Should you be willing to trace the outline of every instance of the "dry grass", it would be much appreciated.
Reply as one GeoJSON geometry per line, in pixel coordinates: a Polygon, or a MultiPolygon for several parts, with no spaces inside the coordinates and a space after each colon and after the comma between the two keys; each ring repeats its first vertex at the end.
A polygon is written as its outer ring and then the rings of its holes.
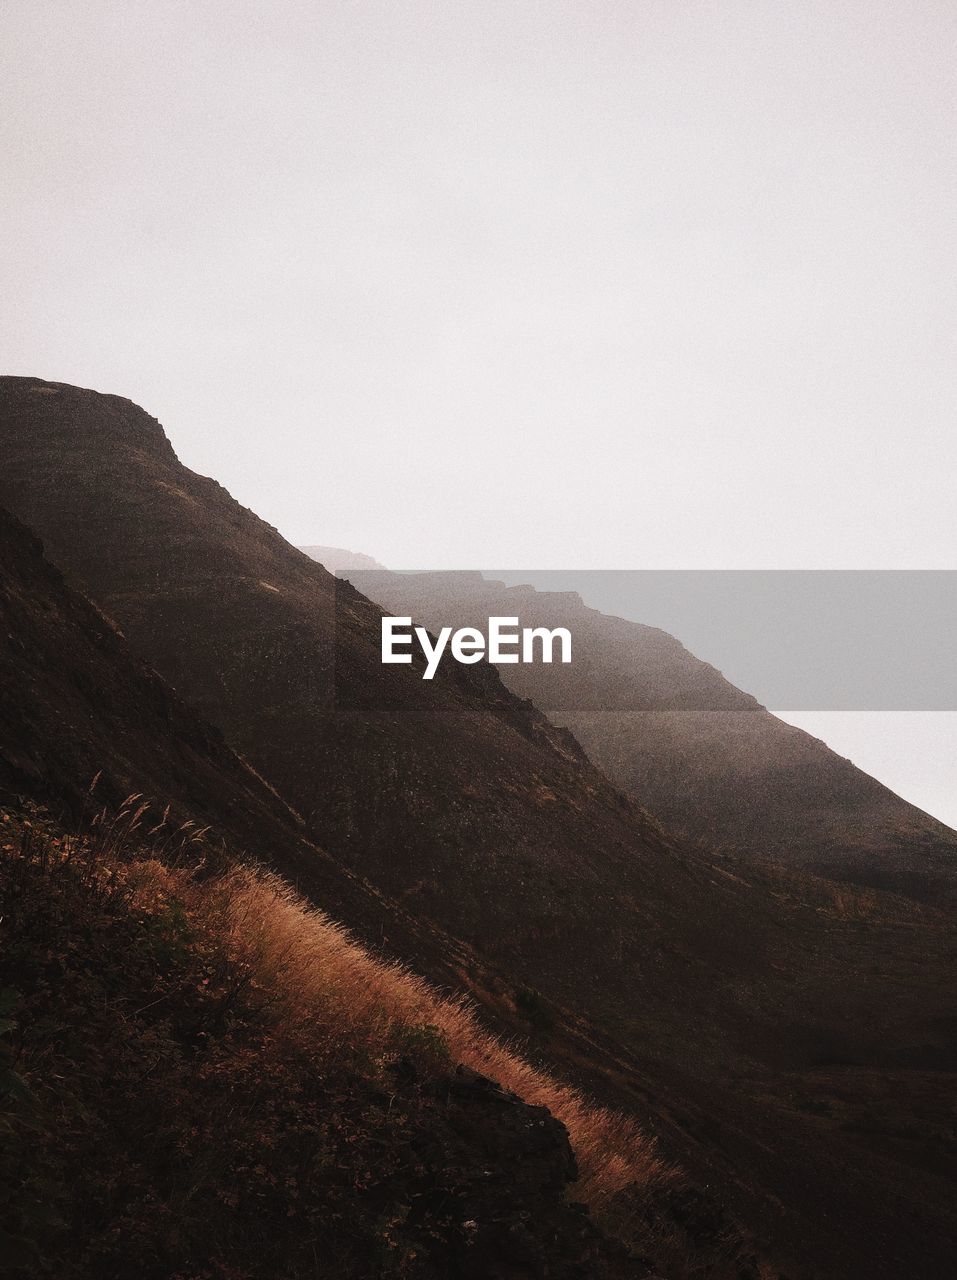
{"type": "Polygon", "coordinates": [[[144,907],[172,900],[181,903],[193,929],[227,952],[238,983],[254,993],[279,1034],[311,1038],[320,1056],[336,1053],[336,1045],[383,1057],[394,1051],[397,1034],[417,1032],[442,1038],[453,1061],[491,1078],[530,1104],[545,1106],[566,1125],[581,1173],[573,1194],[600,1212],[628,1187],[644,1193],[674,1182],[677,1173],[658,1156],[654,1142],[629,1118],[597,1106],[578,1091],[540,1071],[484,1029],[465,1000],[444,996],[404,967],[376,959],[352,939],[345,929],[302,901],[275,875],[241,866],[214,880],[200,880],[187,870],[150,860],[126,866],[134,896],[144,907]]]}

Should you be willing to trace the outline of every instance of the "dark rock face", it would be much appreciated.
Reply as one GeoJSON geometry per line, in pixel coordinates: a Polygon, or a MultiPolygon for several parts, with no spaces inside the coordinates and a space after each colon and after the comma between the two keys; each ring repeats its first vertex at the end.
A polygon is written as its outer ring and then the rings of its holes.
{"type": "Polygon", "coordinates": [[[18,521],[0,509],[0,727],[0,778],[7,788],[65,805],[73,816],[98,802],[85,797],[97,773],[99,802],[116,803],[136,789],[184,802],[191,790],[210,799],[222,820],[231,805],[241,804],[251,811],[276,804],[275,793],[235,757],[218,730],[198,719],[149,666],[134,658],[114,623],[64,583],[61,574],[45,560],[40,542],[18,521]]]}
{"type": "Polygon", "coordinates": [[[351,919],[371,940],[429,956],[436,975],[448,982],[461,962],[461,953],[451,941],[425,929],[307,838],[301,820],[266,781],[231,750],[220,731],[199,716],[150,666],[134,656],[114,623],[69,585],[46,558],[38,538],[0,507],[0,798],[30,797],[72,824],[88,819],[103,806],[115,807],[135,791],[151,802],[156,815],[169,803],[174,818],[211,826],[235,848],[270,863],[333,913],[351,919]]]}
{"type": "Polygon", "coordinates": [[[61,386],[0,379],[0,498],[41,535],[53,561],[121,625],[133,651],[152,664],[303,817],[299,886],[368,939],[479,1000],[497,1025],[531,1035],[557,1066],[655,1125],[672,1156],[748,1224],[790,1277],[946,1276],[955,1223],[952,1197],[953,1155],[938,1140],[952,1096],[955,944],[951,919],[892,899],[841,903],[811,878],[775,879],[759,869],[739,870],[667,836],[636,802],[624,798],[534,706],[510,694],[490,667],[451,667],[427,687],[408,667],[386,680],[378,658],[380,609],[294,549],[215,484],[180,466],[154,421],[127,402],[61,386]],[[332,873],[336,865],[352,886],[360,874],[376,887],[346,892],[332,873]],[[322,879],[309,868],[309,848],[329,851],[322,879]],[[941,1071],[936,1082],[906,1074],[941,1071]]]}
{"type": "Polygon", "coordinates": [[[545,1108],[529,1106],[482,1078],[464,1079],[461,1067],[447,1087],[440,1084],[438,1092],[449,1109],[449,1132],[426,1133],[414,1143],[415,1158],[423,1172],[412,1197],[417,1215],[437,1212],[449,1225],[450,1236],[444,1261],[449,1275],[468,1280],[510,1280],[514,1277],[560,1277],[564,1280],[583,1280],[592,1275],[646,1276],[648,1267],[608,1242],[580,1209],[561,1200],[578,1174],[566,1131],[545,1108]]]}

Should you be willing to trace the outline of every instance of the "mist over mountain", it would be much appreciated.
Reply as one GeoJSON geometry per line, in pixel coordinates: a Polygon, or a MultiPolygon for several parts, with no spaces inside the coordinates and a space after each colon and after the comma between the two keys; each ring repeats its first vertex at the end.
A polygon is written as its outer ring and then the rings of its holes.
{"type": "MultiPolygon", "coordinates": [[[[379,659],[380,606],[294,548],[215,483],[181,466],[158,423],[128,401],[54,383],[10,377],[0,381],[0,498],[42,538],[50,560],[121,627],[129,645],[276,790],[281,823],[302,821],[294,871],[304,892],[371,941],[378,926],[385,951],[477,1000],[493,1026],[527,1035],[534,1054],[648,1125],[697,1190],[685,1227],[716,1242],[710,1275],[757,1274],[759,1261],[741,1242],[749,1232],[761,1259],[788,1277],[948,1275],[954,1231],[953,1154],[946,1130],[955,1069],[954,934],[950,915],[876,889],[841,886],[771,862],[740,863],[667,830],[636,777],[629,797],[596,767],[570,732],[515,692],[487,665],[446,667],[433,682],[421,681],[421,665],[384,671],[379,659]],[[324,882],[309,878],[312,847],[329,868],[324,882]]],[[[644,681],[642,640],[691,681],[714,679],[669,640],[597,617],[592,651],[597,679],[644,681]]],[[[676,826],[715,822],[690,813],[709,791],[690,776],[686,795],[677,781],[676,826]]],[[[758,715],[745,695],[715,683],[725,712],[758,715]]],[[[16,757],[30,763],[31,718],[20,712],[16,757]]],[[[904,848],[901,865],[919,863],[919,849],[904,848]]],[[[783,808],[774,797],[755,825],[783,808]]]]}
{"type": "Polygon", "coordinates": [[[331,573],[349,570],[384,570],[385,566],[370,556],[342,548],[311,545],[298,548],[312,559],[323,565],[331,573]]]}
{"type": "Polygon", "coordinates": [[[485,625],[489,616],[519,616],[523,626],[567,627],[574,636],[575,660],[568,668],[531,663],[499,666],[503,681],[522,698],[529,698],[557,724],[571,729],[590,757],[608,777],[650,809],[672,832],[735,856],[761,855],[847,882],[889,889],[931,901],[957,893],[957,833],[902,799],[812,736],[777,718],[664,631],[589,609],[575,593],[538,591],[530,586],[508,587],[476,573],[395,574],[358,573],[358,587],[394,613],[413,615],[429,627],[485,625]]]}

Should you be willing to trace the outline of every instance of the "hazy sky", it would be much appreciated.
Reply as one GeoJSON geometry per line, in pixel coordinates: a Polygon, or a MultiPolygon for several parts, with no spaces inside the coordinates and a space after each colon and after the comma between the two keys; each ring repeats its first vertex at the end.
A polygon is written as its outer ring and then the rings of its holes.
{"type": "Polygon", "coordinates": [[[948,567],[956,544],[957,258],[957,7],[950,0],[598,2],[325,3],[6,0],[0,74],[5,162],[3,367],[129,395],[162,419],[185,462],[216,477],[295,540],[352,545],[394,564],[772,567],[948,567]]]}
{"type": "Polygon", "coordinates": [[[346,545],[396,566],[685,567],[953,567],[957,528],[957,286],[956,7],[951,0],[724,0],[368,2],[201,0],[7,0],[0,10],[0,114],[5,194],[0,215],[0,366],[130,396],[160,418],[185,463],[216,478],[294,541],[346,545]]]}

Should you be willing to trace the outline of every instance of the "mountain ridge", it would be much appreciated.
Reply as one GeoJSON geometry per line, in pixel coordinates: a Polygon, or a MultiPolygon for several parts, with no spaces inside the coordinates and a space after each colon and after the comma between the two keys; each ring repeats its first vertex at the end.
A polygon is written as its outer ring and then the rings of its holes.
{"type": "Polygon", "coordinates": [[[768,856],[843,881],[910,894],[924,901],[957,897],[957,832],[909,802],[810,735],[776,717],[665,631],[603,613],[584,604],[577,593],[537,591],[532,587],[513,587],[470,573],[401,574],[365,571],[356,578],[365,591],[395,612],[416,614],[428,625],[477,625],[489,615],[522,612],[522,625],[566,625],[575,635],[576,661],[570,672],[533,665],[501,666],[502,680],[520,696],[530,698],[556,722],[572,731],[590,757],[612,781],[643,804],[681,838],[737,850],[738,855],[768,856]]]}
{"type": "MultiPolygon", "coordinates": [[[[509,692],[490,667],[450,670],[435,681],[384,677],[378,659],[379,607],[308,560],[214,484],[137,442],[135,429],[100,431],[100,399],[78,389],[38,395],[34,380],[0,380],[1,437],[6,463],[0,493],[43,537],[55,562],[121,624],[130,644],[202,712],[302,816],[310,839],[421,921],[466,945],[456,982],[495,1016],[522,1025],[533,1046],[617,1104],[641,1107],[699,1183],[710,1182],[774,1253],[788,1276],[896,1276],[900,1250],[927,1276],[943,1275],[952,1215],[930,1125],[916,1113],[942,1099],[952,1069],[947,1028],[953,1013],[951,931],[943,916],[876,894],[867,899],[796,876],[786,883],[764,871],[740,871],[673,838],[586,761],[535,706],[509,692]],[[846,1107],[860,1107],[867,1090],[901,1135],[841,1128],[846,1107]],[[922,1228],[894,1227],[897,1202],[925,1206],[922,1228]],[[913,1083],[888,1093],[888,1073],[903,1061],[913,1083]],[[812,1089],[828,1112],[806,1112],[792,1100],[812,1089]]],[[[404,958],[415,962],[420,941],[410,934],[404,958]]]]}

